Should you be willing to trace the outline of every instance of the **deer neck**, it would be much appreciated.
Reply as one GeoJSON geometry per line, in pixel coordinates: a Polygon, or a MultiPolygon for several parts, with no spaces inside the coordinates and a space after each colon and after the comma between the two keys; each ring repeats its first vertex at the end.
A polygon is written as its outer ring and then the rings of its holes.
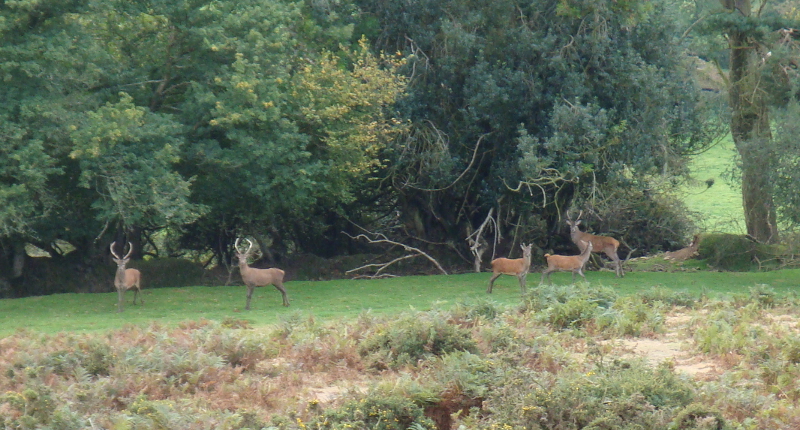
{"type": "Polygon", "coordinates": [[[588,245],[587,244],[584,249],[580,255],[580,260],[584,263],[588,260],[592,251],[592,247],[588,245]]]}
{"type": "Polygon", "coordinates": [[[124,284],[125,280],[125,274],[126,268],[124,263],[118,265],[115,276],[115,284],[121,285],[124,284]]]}

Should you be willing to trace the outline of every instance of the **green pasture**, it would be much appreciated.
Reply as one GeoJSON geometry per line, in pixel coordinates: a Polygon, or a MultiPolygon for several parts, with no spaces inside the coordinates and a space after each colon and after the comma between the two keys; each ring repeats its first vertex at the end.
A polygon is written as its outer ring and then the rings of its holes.
{"type": "MultiPolygon", "coordinates": [[[[354,318],[365,311],[377,314],[394,313],[411,310],[449,309],[461,303],[473,303],[480,300],[490,300],[500,305],[515,305],[521,298],[516,278],[503,276],[497,280],[492,295],[486,294],[486,288],[490,273],[453,275],[415,276],[370,280],[298,281],[285,283],[292,303],[289,308],[282,307],[279,293],[273,287],[259,288],[254,295],[251,311],[244,310],[246,290],[244,286],[165,288],[145,290],[145,305],[131,305],[133,293],[126,293],[125,312],[116,313],[117,293],[83,294],[65,294],[0,300],[0,337],[21,329],[52,333],[61,332],[100,331],[122,327],[127,324],[144,325],[157,324],[171,326],[182,322],[204,319],[222,321],[227,319],[245,320],[255,327],[279,323],[284,319],[299,316],[329,320],[354,318]]],[[[721,297],[737,294],[748,294],[751,287],[765,284],[780,294],[793,293],[800,285],[800,268],[767,272],[631,272],[621,279],[606,271],[586,273],[590,284],[611,287],[621,295],[629,295],[656,287],[688,293],[696,296],[721,297]]],[[[555,284],[571,284],[571,274],[555,273],[551,276],[555,284]]],[[[539,272],[528,276],[528,291],[534,294],[539,281],[539,272]]]]}
{"type": "Polygon", "coordinates": [[[695,157],[690,164],[692,180],[682,191],[683,199],[689,210],[699,215],[696,220],[701,231],[707,233],[721,233],[744,234],[745,230],[741,191],[738,186],[732,186],[725,178],[725,174],[732,166],[737,153],[732,140],[729,136],[706,152],[695,157]],[[706,181],[713,181],[713,185],[709,187],[706,181]]]}

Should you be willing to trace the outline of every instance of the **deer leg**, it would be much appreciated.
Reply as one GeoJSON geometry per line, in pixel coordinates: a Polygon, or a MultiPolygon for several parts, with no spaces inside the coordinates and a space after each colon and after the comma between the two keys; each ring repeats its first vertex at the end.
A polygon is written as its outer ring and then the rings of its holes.
{"type": "Polygon", "coordinates": [[[521,290],[521,294],[525,294],[527,290],[526,287],[526,279],[527,273],[518,277],[520,285],[521,290]]]}
{"type": "Polygon", "coordinates": [[[548,284],[552,284],[551,277],[550,279],[550,274],[553,272],[548,269],[545,269],[542,274],[542,278],[541,279],[540,284],[543,284],[544,282],[545,277],[547,278],[548,284]]]}
{"type": "Polygon", "coordinates": [[[492,293],[493,285],[494,281],[502,274],[497,273],[499,274],[492,274],[494,275],[490,278],[489,285],[487,291],[487,293],[491,294],[492,293]]]}
{"type": "Polygon", "coordinates": [[[120,313],[123,312],[124,289],[117,288],[118,294],[118,311],[116,312],[120,313]]]}
{"type": "Polygon", "coordinates": [[[139,298],[140,304],[143,305],[143,294],[141,293],[140,282],[138,279],[135,286],[136,287],[136,291],[137,295],[142,294],[141,298],[140,296],[139,298]]]}
{"type": "Polygon", "coordinates": [[[273,284],[276,288],[277,289],[281,292],[283,300],[283,306],[289,307],[289,302],[287,293],[282,283],[275,283],[277,284],[273,284]]]}
{"type": "Polygon", "coordinates": [[[136,303],[136,300],[138,296],[138,289],[135,289],[134,287],[134,294],[133,305],[137,304],[136,303]]]}
{"type": "Polygon", "coordinates": [[[618,256],[616,250],[604,250],[604,252],[615,264],[615,273],[617,277],[624,277],[624,274],[622,270],[621,261],[618,256]]]}
{"type": "Polygon", "coordinates": [[[251,298],[253,294],[254,290],[254,286],[247,285],[248,291],[246,299],[246,305],[245,309],[248,310],[250,310],[250,306],[251,298]]]}

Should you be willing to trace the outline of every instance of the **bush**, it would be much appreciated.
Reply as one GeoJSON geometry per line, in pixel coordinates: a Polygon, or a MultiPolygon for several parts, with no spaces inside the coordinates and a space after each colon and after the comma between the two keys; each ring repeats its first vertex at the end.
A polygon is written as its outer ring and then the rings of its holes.
{"type": "Polygon", "coordinates": [[[387,368],[396,368],[403,365],[416,364],[418,360],[433,356],[440,356],[447,353],[457,351],[477,352],[477,343],[472,339],[470,331],[449,323],[443,318],[438,315],[421,313],[416,315],[407,315],[396,320],[382,324],[372,334],[367,336],[361,344],[359,349],[360,355],[370,357],[372,366],[378,369],[387,368]]]}
{"type": "Polygon", "coordinates": [[[744,271],[757,270],[765,266],[770,267],[778,266],[782,253],[779,245],[770,245],[760,244],[743,235],[725,234],[706,234],[703,238],[698,249],[699,258],[706,260],[710,266],[727,271],[744,271]]]}
{"type": "Polygon", "coordinates": [[[610,288],[589,286],[577,284],[571,285],[557,286],[553,285],[541,286],[531,291],[523,301],[522,310],[526,312],[536,312],[538,319],[549,324],[557,329],[567,329],[582,328],[606,310],[612,307],[617,298],[617,294],[610,288]]]}
{"type": "Polygon", "coordinates": [[[307,425],[300,423],[302,428],[311,428],[325,430],[365,429],[378,430],[406,430],[410,428],[422,430],[427,429],[433,430],[437,428],[431,419],[424,416],[424,410],[409,399],[399,395],[386,395],[381,392],[374,395],[369,395],[359,400],[350,401],[338,408],[326,410],[307,425]]]}
{"type": "Polygon", "coordinates": [[[563,372],[556,374],[521,371],[508,375],[504,390],[491,391],[488,401],[492,413],[487,420],[498,427],[505,425],[511,428],[542,429],[622,429],[665,428],[670,421],[671,411],[682,409],[692,401],[694,394],[692,385],[675,374],[665,366],[653,369],[640,362],[622,363],[592,372],[563,372]]]}

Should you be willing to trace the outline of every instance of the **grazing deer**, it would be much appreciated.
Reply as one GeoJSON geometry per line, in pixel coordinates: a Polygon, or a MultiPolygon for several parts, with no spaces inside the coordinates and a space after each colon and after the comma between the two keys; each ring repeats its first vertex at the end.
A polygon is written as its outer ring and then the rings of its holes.
{"type": "MultiPolygon", "coordinates": [[[[133,304],[136,305],[136,299],[141,291],[140,285],[141,275],[139,270],[131,268],[126,269],[126,265],[130,260],[130,256],[132,252],[132,245],[128,241],[129,250],[127,254],[121,258],[114,252],[115,241],[110,246],[110,251],[113,257],[113,261],[118,265],[115,276],[114,285],[118,293],[118,312],[123,312],[123,304],[124,292],[135,287],[133,304]]],[[[140,304],[143,304],[143,298],[140,298],[140,304]]]]}
{"type": "Polygon", "coordinates": [[[698,254],[698,249],[700,241],[700,235],[695,235],[690,245],[687,247],[674,251],[666,252],[664,256],[665,259],[672,260],[680,262],[684,261],[698,254]]]}
{"type": "Polygon", "coordinates": [[[522,295],[526,293],[526,277],[529,272],[531,261],[531,244],[526,245],[520,244],[523,251],[523,258],[512,259],[502,258],[495,259],[491,262],[493,274],[490,280],[487,293],[492,293],[493,285],[494,281],[502,274],[516,276],[519,280],[522,295]]]}
{"type": "Polygon", "coordinates": [[[593,242],[584,242],[584,249],[582,254],[570,256],[545,254],[548,267],[543,271],[540,283],[544,283],[545,276],[551,284],[550,273],[558,271],[568,271],[572,272],[572,283],[575,284],[575,274],[578,273],[586,280],[583,269],[591,254],[593,247],[593,242]]]}
{"type": "Polygon", "coordinates": [[[237,238],[234,247],[236,252],[241,275],[244,282],[248,289],[246,304],[245,310],[250,310],[250,303],[255,287],[273,285],[281,292],[283,300],[283,306],[289,306],[288,296],[283,284],[284,271],[278,268],[260,269],[249,267],[247,260],[251,255],[251,251],[253,247],[253,243],[248,239],[249,246],[247,250],[243,252],[239,249],[239,243],[240,239],[237,238]]]}
{"type": "Polygon", "coordinates": [[[566,222],[570,228],[571,241],[576,244],[583,253],[585,243],[591,242],[593,246],[593,252],[598,253],[603,253],[613,260],[615,264],[615,272],[617,277],[623,277],[624,275],[620,259],[617,254],[617,250],[620,242],[612,237],[595,235],[580,231],[579,227],[581,220],[582,210],[576,221],[572,221],[569,217],[566,222]]]}

